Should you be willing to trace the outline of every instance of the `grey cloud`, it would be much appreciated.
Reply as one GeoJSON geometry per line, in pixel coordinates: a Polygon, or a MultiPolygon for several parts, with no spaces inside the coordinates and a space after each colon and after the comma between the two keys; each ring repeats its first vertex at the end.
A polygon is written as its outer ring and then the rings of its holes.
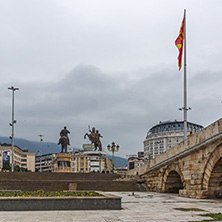
{"type": "MultiPolygon", "coordinates": [[[[149,128],[156,124],[160,121],[177,119],[182,120],[182,113],[177,109],[183,106],[183,73],[167,69],[163,69],[156,72],[149,69],[139,70],[134,70],[130,74],[124,73],[116,75],[111,75],[94,66],[81,65],[76,67],[61,78],[52,82],[43,81],[41,82],[23,82],[17,83],[20,89],[16,94],[16,117],[18,121],[16,127],[16,135],[23,138],[37,140],[39,134],[44,134],[47,141],[57,142],[59,130],[65,125],[71,130],[71,139],[73,147],[81,147],[83,143],[88,143],[82,137],[88,130],[88,125],[97,127],[104,137],[102,141],[105,149],[107,144],[113,141],[117,142],[121,146],[120,155],[131,154],[143,149],[143,141],[149,128]]],[[[217,113],[211,118],[212,110],[207,111],[200,116],[199,114],[204,106],[211,106],[213,110],[217,106],[212,99],[215,93],[206,93],[215,86],[219,86],[221,82],[219,73],[198,73],[189,78],[189,91],[196,93],[188,97],[189,104],[192,105],[193,110],[189,113],[189,120],[204,125],[210,123],[201,118],[213,120],[217,119],[217,113]]],[[[7,105],[7,114],[4,110],[4,113],[10,121],[10,93],[8,92],[7,96],[8,104],[4,99],[4,104],[7,105]]],[[[7,129],[9,134],[8,128],[4,124],[4,129],[7,129]]],[[[2,127],[2,133],[6,132],[2,127]]]]}

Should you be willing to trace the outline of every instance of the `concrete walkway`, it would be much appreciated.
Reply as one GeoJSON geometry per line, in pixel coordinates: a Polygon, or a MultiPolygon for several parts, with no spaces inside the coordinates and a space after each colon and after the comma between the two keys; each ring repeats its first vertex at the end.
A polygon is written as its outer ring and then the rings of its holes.
{"type": "Polygon", "coordinates": [[[201,217],[200,214],[209,213],[222,213],[222,199],[218,200],[213,200],[209,199],[201,200],[179,197],[176,195],[145,192],[136,192],[133,197],[131,192],[113,192],[111,193],[122,197],[122,210],[118,210],[82,211],[43,211],[9,212],[11,211],[4,212],[0,212],[0,222],[25,222],[44,221],[49,222],[53,221],[58,222],[66,221],[79,222],[140,222],[154,221],[156,222],[173,221],[177,222],[188,221],[201,221],[205,219],[210,219],[212,218],[201,217]],[[206,212],[194,211],[185,211],[177,210],[174,208],[197,208],[205,211],[206,212]]]}

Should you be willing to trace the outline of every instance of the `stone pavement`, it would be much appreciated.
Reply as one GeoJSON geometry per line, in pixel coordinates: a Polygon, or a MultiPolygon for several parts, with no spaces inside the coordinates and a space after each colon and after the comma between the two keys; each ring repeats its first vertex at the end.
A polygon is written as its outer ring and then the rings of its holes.
{"type": "Polygon", "coordinates": [[[222,213],[222,199],[215,200],[209,199],[202,200],[179,197],[177,196],[178,195],[148,192],[135,192],[134,196],[129,192],[113,192],[111,193],[122,197],[122,210],[109,210],[87,211],[43,211],[9,212],[11,211],[4,212],[0,212],[0,222],[45,222],[94,222],[157,222],[172,221],[176,222],[191,221],[201,221],[209,218],[205,217],[201,217],[200,214],[207,213],[222,213]],[[185,211],[177,210],[174,208],[197,208],[205,211],[206,212],[194,211],[185,211]]]}

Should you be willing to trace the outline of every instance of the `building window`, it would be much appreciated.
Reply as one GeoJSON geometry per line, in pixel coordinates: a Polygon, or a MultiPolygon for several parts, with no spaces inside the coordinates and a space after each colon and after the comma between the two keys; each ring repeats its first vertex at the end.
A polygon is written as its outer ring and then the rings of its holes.
{"type": "Polygon", "coordinates": [[[134,169],[135,165],[135,163],[134,162],[130,162],[129,165],[129,169],[134,169]]]}

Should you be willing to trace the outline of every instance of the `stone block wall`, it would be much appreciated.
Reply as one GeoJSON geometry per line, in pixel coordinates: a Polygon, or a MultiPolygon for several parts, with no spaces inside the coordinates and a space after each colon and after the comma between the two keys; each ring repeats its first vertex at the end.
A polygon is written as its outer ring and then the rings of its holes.
{"type": "Polygon", "coordinates": [[[78,190],[89,190],[112,191],[140,191],[140,187],[136,180],[120,180],[122,175],[114,174],[92,173],[46,173],[18,172],[10,173],[2,172],[0,175],[0,190],[22,190],[26,191],[43,190],[54,191],[65,190],[69,190],[69,189],[73,190],[77,189],[78,190]]]}

